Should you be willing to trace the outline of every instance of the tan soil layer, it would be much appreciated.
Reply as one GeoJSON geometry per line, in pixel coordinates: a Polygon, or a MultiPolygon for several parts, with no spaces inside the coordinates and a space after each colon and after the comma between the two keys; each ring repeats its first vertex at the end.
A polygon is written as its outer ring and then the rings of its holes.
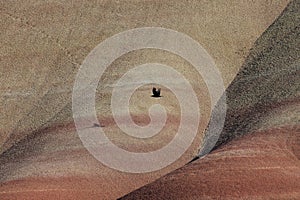
{"type": "MultiPolygon", "coordinates": [[[[300,199],[300,168],[299,164],[300,143],[299,139],[300,133],[299,125],[300,121],[300,87],[299,83],[300,63],[299,15],[300,1],[292,1],[278,18],[264,33],[256,42],[240,71],[227,89],[227,100],[228,110],[224,128],[221,136],[214,151],[203,158],[195,161],[126,196],[124,199],[136,199],[140,198],[147,199],[300,199]]],[[[200,156],[206,153],[202,146],[200,156]]],[[[218,114],[218,104],[213,113],[218,114]]],[[[204,139],[209,144],[209,136],[204,139]]]]}
{"type": "MultiPolygon", "coordinates": [[[[171,165],[158,171],[144,174],[134,174],[116,171],[102,164],[91,155],[82,144],[77,134],[73,123],[66,123],[42,129],[26,137],[0,156],[0,199],[12,199],[16,198],[27,199],[54,199],[58,198],[65,199],[115,199],[157,179],[163,175],[180,167],[190,160],[197,152],[201,137],[199,137],[181,158],[171,165]]],[[[174,121],[171,121],[163,134],[148,140],[144,140],[142,143],[138,140],[130,139],[119,133],[115,124],[104,123],[107,130],[107,136],[116,144],[124,149],[137,152],[146,152],[165,146],[173,136],[174,131],[168,129],[176,129],[178,118],[174,121]]],[[[144,117],[141,115],[136,117],[142,122],[144,117]]]]}
{"type": "MultiPolygon", "coordinates": [[[[110,169],[99,162],[83,147],[72,122],[71,96],[74,79],[80,65],[89,52],[98,44],[109,36],[131,28],[150,26],[159,26],[176,30],[187,34],[202,44],[215,60],[218,67],[222,73],[226,87],[231,83],[256,40],[278,16],[287,4],[289,0],[271,1],[191,1],[187,2],[181,1],[166,2],[158,1],[103,1],[99,2],[87,1],[51,1],[0,1],[1,28],[5,30],[1,33],[0,38],[3,43],[0,48],[1,77],[0,81],[0,107],[2,114],[0,120],[0,199],[12,199],[16,198],[27,199],[114,199],[126,194],[182,166],[194,157],[197,153],[210,117],[210,102],[205,84],[189,63],[177,56],[165,52],[150,50],[142,50],[124,55],[109,66],[101,80],[96,96],[96,108],[99,115],[99,119],[111,140],[121,147],[134,151],[149,151],[165,145],[173,137],[177,127],[180,115],[178,102],[169,90],[163,89],[164,98],[154,99],[150,97],[151,85],[147,85],[136,91],[131,100],[130,110],[135,121],[139,124],[149,123],[148,112],[149,106],[158,102],[165,106],[169,116],[167,126],[160,135],[144,142],[124,136],[113,121],[109,108],[112,86],[117,79],[134,65],[150,62],[157,62],[170,65],[184,75],[190,82],[200,101],[200,107],[203,112],[197,137],[190,149],[175,163],[160,171],[146,174],[129,174],[110,169]]],[[[240,118],[235,115],[244,108],[246,114],[239,119],[247,119],[253,111],[247,112],[248,108],[263,108],[263,105],[249,104],[244,98],[239,102],[229,101],[229,110],[233,117],[225,119],[228,124],[240,124],[235,119],[240,118]]],[[[290,47],[297,47],[294,30],[298,30],[291,25],[284,26],[285,34],[292,33],[288,38],[279,34],[275,41],[294,42],[290,47]]],[[[251,97],[255,97],[255,88],[249,92],[245,87],[242,91],[230,89],[229,100],[238,99],[235,94],[249,93],[251,97]]],[[[291,82],[298,80],[296,74],[287,73],[288,77],[282,80],[274,79],[274,83],[285,83],[283,89],[291,82]]],[[[296,169],[292,168],[287,171],[288,177],[279,176],[283,182],[290,186],[294,180],[286,178],[298,175],[296,169]]],[[[291,139],[289,149],[284,151],[298,155],[298,140],[291,139]]],[[[266,161],[261,154],[242,150],[241,155],[251,153],[258,157],[255,161],[263,167],[266,161]]],[[[257,137],[268,139],[265,145],[277,143],[260,132],[257,137]]],[[[226,194],[227,186],[223,191],[220,185],[213,195],[226,194]]],[[[292,101],[291,95],[270,104],[292,101]]],[[[290,60],[284,60],[287,67],[298,55],[295,51],[290,60]]],[[[250,170],[255,166],[250,159],[244,159],[250,170]]],[[[288,192],[294,191],[294,197],[299,194],[295,183],[288,192]]],[[[258,127],[263,127],[266,121],[272,121],[273,115],[264,116],[266,120],[258,127]]],[[[262,46],[259,50],[269,45],[268,40],[262,39],[262,46]]],[[[233,166],[238,166],[239,162],[228,157],[233,166]]],[[[275,135],[281,145],[285,142],[284,138],[275,135]]],[[[271,153],[270,165],[277,162],[271,153]]],[[[278,172],[272,168],[274,174],[275,185],[278,172]]],[[[287,164],[292,164],[292,158],[286,157],[287,164]]],[[[245,177],[240,172],[234,180],[245,177]]],[[[277,52],[281,45],[272,44],[277,52]]],[[[235,174],[229,173],[224,183],[235,174]]],[[[264,177],[264,169],[258,169],[259,173],[264,177]]],[[[251,137],[249,147],[256,148],[252,143],[251,137]]],[[[293,19],[292,13],[286,20],[293,19]]],[[[291,93],[298,90],[292,87],[291,93]]],[[[264,85],[263,80],[256,83],[264,85]]],[[[257,147],[261,152],[263,145],[257,147]]],[[[217,178],[222,178],[220,174],[216,174],[217,178]]],[[[178,185],[174,189],[179,192],[178,185]]],[[[212,162],[213,167],[219,167],[212,162]]],[[[204,161],[200,160],[193,165],[204,161]]]]}
{"type": "Polygon", "coordinates": [[[68,125],[62,125],[42,130],[31,136],[23,140],[16,146],[5,152],[0,158],[1,166],[1,178],[0,195],[1,199],[21,198],[24,199],[43,199],[47,198],[52,199],[58,197],[65,199],[94,199],[96,197],[102,199],[114,199],[156,179],[164,173],[174,169],[174,167],[163,172],[151,174],[138,175],[119,172],[111,169],[103,165],[98,161],[85,149],[77,135],[73,124],[68,125]]]}
{"type": "MultiPolygon", "coordinates": [[[[224,1],[220,0],[214,1],[138,1],[134,0],[120,1],[60,1],[56,0],[46,1],[15,1],[0,1],[1,26],[2,31],[0,37],[2,43],[0,47],[1,63],[0,73],[2,78],[0,80],[0,107],[1,111],[0,124],[0,152],[7,150],[12,145],[27,135],[43,127],[51,126],[54,122],[60,123],[67,118],[71,118],[70,106],[71,94],[75,75],[80,65],[89,52],[98,44],[105,39],[119,32],[133,28],[149,26],[157,26],[173,29],[187,34],[200,43],[211,54],[222,74],[226,87],[230,83],[238,71],[254,42],[282,11],[289,1],[285,0],[275,1],[264,1],[256,0],[250,2],[246,0],[224,1]]],[[[145,63],[150,56],[158,58],[157,62],[166,57],[157,53],[141,53],[139,57],[124,57],[121,61],[122,65],[130,65],[136,63],[145,63]]],[[[173,65],[175,60],[168,55],[166,64],[173,65]]],[[[179,65],[182,70],[187,69],[186,64],[179,65]]],[[[116,74],[122,74],[117,70],[116,74]]]]}

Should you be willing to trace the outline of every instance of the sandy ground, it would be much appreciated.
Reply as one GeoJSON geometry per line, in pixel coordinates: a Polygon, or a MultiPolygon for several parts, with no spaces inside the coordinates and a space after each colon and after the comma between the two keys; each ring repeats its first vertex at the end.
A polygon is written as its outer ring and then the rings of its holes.
{"type": "MultiPolygon", "coordinates": [[[[143,187],[124,197],[124,199],[209,199],[300,199],[300,192],[300,154],[299,125],[300,121],[299,76],[300,67],[299,62],[299,23],[299,11],[300,5],[299,1],[293,1],[282,14],[264,33],[256,42],[240,71],[227,89],[228,109],[224,128],[215,150],[206,156],[170,173],[151,184],[143,187]]],[[[213,112],[219,111],[217,106],[213,112]]]]}
{"type": "MultiPolygon", "coordinates": [[[[244,62],[254,42],[278,16],[287,4],[288,0],[276,1],[229,1],[214,1],[171,2],[151,1],[140,2],[134,1],[113,2],[109,1],[94,2],[80,1],[71,2],[63,1],[13,1],[0,3],[1,27],[5,30],[1,33],[0,38],[3,43],[0,48],[1,61],[0,104],[1,114],[0,121],[0,199],[116,199],[184,165],[196,155],[203,138],[203,134],[210,117],[210,102],[205,84],[189,63],[178,56],[157,50],[143,50],[126,54],[115,61],[106,71],[100,81],[96,96],[96,107],[99,120],[110,139],[119,146],[128,150],[142,152],[157,149],[163,146],[174,137],[180,117],[178,101],[170,91],[163,87],[163,97],[158,99],[150,98],[152,85],[146,85],[138,89],[131,99],[130,111],[136,124],[144,125],[149,122],[148,109],[153,103],[159,103],[165,106],[168,113],[167,125],[159,135],[143,142],[125,135],[117,127],[111,115],[110,106],[111,87],[120,76],[135,65],[150,62],[156,62],[170,65],[184,75],[190,82],[198,97],[203,114],[199,126],[198,134],[193,144],[181,158],[170,166],[157,172],[142,174],[129,174],[110,169],[99,162],[84,148],[77,134],[73,123],[71,105],[71,96],[74,79],[80,65],[89,52],[98,44],[109,36],[131,28],[150,26],[160,26],[173,29],[187,34],[202,44],[215,60],[216,64],[221,72],[226,87],[231,83],[244,62]]],[[[272,176],[267,180],[274,183],[270,191],[275,191],[279,183],[284,183],[283,189],[279,189],[275,195],[288,188],[282,197],[297,197],[298,186],[293,178],[299,171],[296,160],[298,149],[298,140],[292,140],[289,150],[283,147],[296,131],[289,126],[281,129],[272,129],[272,123],[268,123],[272,134],[267,134],[263,131],[247,137],[244,147],[242,142],[236,141],[237,154],[246,155],[250,154],[256,159],[253,163],[246,157],[244,161],[247,169],[241,168],[241,162],[233,156],[223,157],[222,152],[233,145],[225,146],[211,155],[188,166],[197,171],[199,167],[216,167],[214,159],[221,158],[220,163],[228,175],[222,184],[232,179],[232,184],[243,178],[242,171],[249,179],[257,170],[262,176],[261,181],[268,178],[265,167],[271,167],[272,176]],[[284,176],[277,171],[283,169],[275,155],[277,152],[291,168],[284,172],[288,176],[284,176]],[[278,149],[271,149],[267,160],[262,148],[269,145],[279,145],[278,149]],[[256,145],[252,141],[257,139],[262,142],[256,145]],[[212,162],[205,164],[204,160],[210,158],[212,162]],[[240,175],[232,178],[235,172],[240,175]]],[[[177,189],[184,186],[189,194],[194,195],[192,191],[193,184],[179,186],[186,172],[182,172],[182,176],[178,176],[178,180],[164,185],[175,190],[178,197],[186,197],[177,189]]],[[[231,104],[231,114],[242,107],[245,111],[256,106],[243,101],[231,104]]],[[[218,193],[235,198],[237,193],[231,194],[218,186],[213,192],[203,189],[203,193],[215,197],[218,193]]],[[[135,195],[154,193],[158,195],[164,195],[155,186],[160,181],[153,183],[153,189],[139,189],[135,195]]],[[[244,193],[248,182],[244,181],[240,187],[242,194],[249,197],[256,191],[260,195],[264,195],[261,189],[252,191],[248,194],[244,193]]],[[[215,179],[205,180],[209,185],[214,183],[223,175],[217,173],[215,179]]],[[[191,178],[186,180],[193,181],[204,189],[206,183],[191,178]]],[[[274,116],[270,113],[263,123],[274,121],[274,116]]],[[[243,91],[230,90],[232,94],[247,93],[244,87],[243,91]]],[[[226,121],[235,123],[236,115],[226,121]]],[[[284,114],[276,120],[280,125],[284,114]]],[[[260,182],[253,179],[252,186],[260,182]]],[[[275,49],[280,49],[280,45],[274,45],[275,49]]],[[[256,94],[254,89],[248,94],[256,94]]],[[[280,33],[276,41],[281,39],[280,33]]],[[[295,109],[289,107],[294,114],[295,109]]],[[[269,192],[267,197],[273,197],[269,192]]],[[[187,178],[191,174],[187,171],[187,178]]],[[[178,89],[183,89],[179,84],[178,89]]]]}
{"type": "MultiPolygon", "coordinates": [[[[5,151],[14,143],[29,134],[43,127],[51,126],[52,121],[60,122],[71,115],[64,108],[70,103],[73,84],[74,79],[80,65],[89,52],[98,44],[105,39],[119,32],[133,28],[149,26],[158,26],[173,29],[185,33],[200,43],[212,56],[221,72],[226,86],[230,83],[238,71],[254,42],[276,18],[287,4],[289,0],[273,1],[254,1],[250,3],[246,1],[193,1],[189,2],[179,1],[166,2],[156,1],[146,1],[142,2],[132,1],[113,2],[109,1],[94,2],[90,1],[56,1],[2,1],[0,6],[1,10],[1,26],[3,30],[1,37],[2,44],[0,48],[1,62],[1,80],[0,89],[1,93],[0,106],[2,111],[0,133],[1,152],[5,151]],[[56,115],[65,112],[60,118],[56,115]]],[[[139,62],[144,62],[148,59],[148,53],[133,59],[125,56],[121,61],[124,65],[139,62]]],[[[162,55],[155,53],[156,57],[164,58],[162,55]]],[[[167,61],[170,66],[174,63],[167,61]]],[[[185,66],[179,67],[186,70],[185,66]]]]}

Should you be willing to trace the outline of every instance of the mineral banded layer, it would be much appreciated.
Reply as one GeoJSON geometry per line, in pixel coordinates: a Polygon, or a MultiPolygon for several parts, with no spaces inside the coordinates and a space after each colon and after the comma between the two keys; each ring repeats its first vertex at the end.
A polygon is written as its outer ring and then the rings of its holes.
{"type": "MultiPolygon", "coordinates": [[[[1,74],[0,95],[0,199],[115,199],[125,195],[124,199],[167,199],[218,199],[223,198],[232,199],[242,197],[246,199],[300,199],[299,137],[299,1],[215,1],[132,1],[0,1],[1,28],[0,67],[1,74]],[[200,102],[201,116],[198,133],[193,143],[183,156],[173,164],[161,170],[144,174],[134,174],[121,172],[107,167],[93,157],[83,145],[76,131],[72,116],[72,90],[75,78],[81,63],[93,48],[108,37],[123,31],[139,27],[163,27],[185,33],[200,43],[213,58],[222,75],[226,89],[228,108],[223,131],[213,151],[204,157],[203,147],[211,141],[205,131],[213,114],[218,112],[219,104],[212,109],[206,85],[203,79],[187,61],[172,53],[153,49],[144,49],[128,53],[115,60],[106,70],[99,82],[96,94],[96,108],[100,124],[108,137],[118,146],[130,151],[139,152],[146,152],[158,149],[170,142],[176,133],[180,119],[180,104],[172,92],[162,86],[162,98],[151,98],[152,85],[146,85],[137,89],[130,100],[130,112],[135,124],[144,125],[149,123],[148,109],[153,104],[158,103],[164,106],[168,115],[166,125],[158,136],[142,141],[123,134],[114,121],[110,108],[111,94],[116,81],[133,66],[153,62],[169,65],[185,76],[192,86],[200,102]],[[200,154],[200,159],[187,163],[200,154]]],[[[184,89],[176,80],[167,79],[179,89],[184,89]]],[[[126,90],[126,85],[122,86],[126,90]]]]}
{"type": "MultiPolygon", "coordinates": [[[[206,156],[196,160],[127,195],[123,199],[209,199],[300,199],[300,193],[300,99],[300,53],[299,49],[300,45],[300,16],[299,12],[300,6],[300,1],[292,1],[274,23],[269,27],[255,43],[241,69],[226,91],[227,95],[228,110],[223,131],[213,151],[206,156]]],[[[213,112],[218,112],[218,104],[213,112]]],[[[209,142],[210,135],[205,138],[209,142]]]]}

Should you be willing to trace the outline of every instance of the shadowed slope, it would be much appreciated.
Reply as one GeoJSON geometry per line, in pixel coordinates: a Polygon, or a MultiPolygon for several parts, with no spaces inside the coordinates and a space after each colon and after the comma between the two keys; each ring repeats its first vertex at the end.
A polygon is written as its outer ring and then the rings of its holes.
{"type": "MultiPolygon", "coordinates": [[[[227,110],[224,128],[218,141],[216,147],[230,140],[235,137],[257,129],[263,126],[267,126],[268,122],[262,122],[263,118],[270,112],[276,108],[287,105],[299,105],[300,101],[300,48],[299,50],[300,42],[300,17],[299,13],[300,5],[300,1],[292,1],[281,15],[264,33],[256,42],[241,69],[233,81],[226,90],[227,104],[227,110]]],[[[290,112],[291,116],[285,123],[290,123],[292,124],[299,123],[299,107],[297,106],[295,112],[290,112]]],[[[217,105],[213,112],[217,117],[220,104],[217,105]]],[[[205,152],[203,147],[199,154],[202,155],[209,152],[205,152]]],[[[279,118],[277,124],[281,124],[279,118]]],[[[209,142],[208,137],[205,142],[209,142]]]]}
{"type": "MultiPolygon", "coordinates": [[[[141,188],[127,195],[123,199],[242,199],[300,199],[300,163],[299,159],[300,149],[300,60],[300,26],[300,1],[292,1],[282,14],[256,42],[241,70],[227,89],[227,96],[228,110],[225,123],[225,127],[214,151],[202,158],[194,161],[148,185],[141,188]]],[[[207,153],[203,147],[200,151],[200,156],[207,153]]],[[[207,137],[204,145],[210,145],[207,137]]],[[[218,113],[218,105],[213,112],[218,113]]]]}

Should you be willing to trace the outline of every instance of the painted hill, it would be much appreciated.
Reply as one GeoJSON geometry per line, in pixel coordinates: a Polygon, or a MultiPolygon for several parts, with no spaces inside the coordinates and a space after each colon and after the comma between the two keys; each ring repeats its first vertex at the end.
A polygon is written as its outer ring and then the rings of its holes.
{"type": "MultiPolygon", "coordinates": [[[[228,110],[224,129],[214,151],[203,158],[197,160],[127,195],[123,199],[237,199],[300,199],[300,193],[300,114],[300,26],[299,1],[292,1],[280,16],[264,33],[256,42],[239,73],[227,89],[228,110]]],[[[200,151],[200,155],[206,152],[200,151]]],[[[219,111],[217,106],[215,112],[219,111]]]]}
{"type": "MultiPolygon", "coordinates": [[[[83,60],[92,49],[103,40],[122,31],[137,27],[154,26],[170,28],[187,34],[203,45],[215,60],[227,87],[235,77],[255,41],[279,15],[287,4],[289,0],[273,1],[191,1],[187,2],[177,1],[163,3],[159,1],[128,1],[120,2],[104,1],[99,2],[89,1],[54,1],[18,1],[0,2],[1,27],[4,31],[0,35],[2,43],[0,47],[1,78],[0,89],[1,93],[0,100],[1,115],[0,120],[0,199],[114,199],[130,192],[184,165],[197,154],[204,130],[209,121],[210,109],[206,109],[210,102],[205,96],[206,88],[201,77],[196,76],[191,66],[184,60],[171,54],[149,50],[133,52],[120,58],[109,67],[98,88],[96,109],[99,113],[100,122],[105,125],[105,129],[112,140],[120,146],[135,151],[148,151],[161,147],[171,139],[180,115],[176,98],[169,91],[162,89],[166,98],[161,98],[160,102],[169,111],[171,117],[162,135],[142,144],[137,140],[130,140],[122,135],[113,120],[108,108],[112,84],[133,65],[154,61],[172,66],[188,78],[202,103],[203,119],[198,136],[198,140],[179,161],[161,171],[144,174],[129,174],[110,169],[99,162],[85,149],[76,132],[72,118],[71,95],[75,76],[83,60]]],[[[156,102],[147,92],[152,90],[149,85],[138,90],[132,98],[133,106],[130,108],[135,121],[140,124],[148,124],[148,106],[156,102]]],[[[227,132],[223,134],[221,143],[226,140],[227,132]]],[[[269,115],[269,121],[273,123],[274,115],[269,115]]],[[[230,113],[235,113],[233,104],[230,113]]],[[[279,122],[285,117],[278,117],[279,122]]],[[[293,112],[292,107],[287,107],[293,112]]]]}

